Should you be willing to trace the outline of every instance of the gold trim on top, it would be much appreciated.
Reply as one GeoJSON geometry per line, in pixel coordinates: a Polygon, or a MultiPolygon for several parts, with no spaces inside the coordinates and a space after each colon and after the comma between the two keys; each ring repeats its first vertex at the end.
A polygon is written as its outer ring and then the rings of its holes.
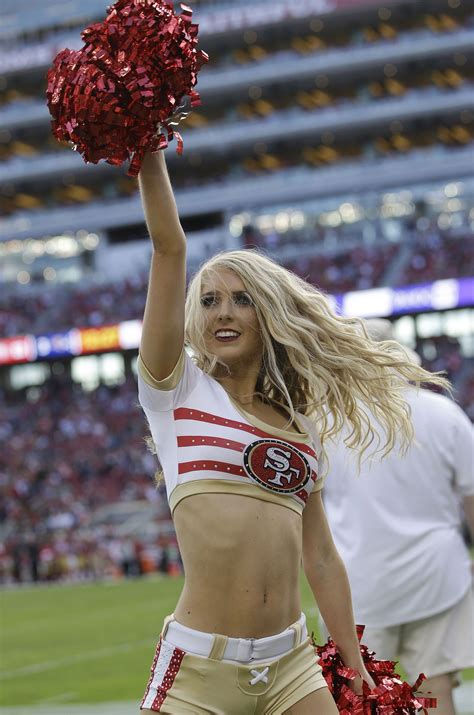
{"type": "Polygon", "coordinates": [[[183,375],[184,367],[185,350],[183,349],[171,374],[166,378],[160,381],[153,377],[153,376],[145,364],[140,354],[138,355],[137,368],[142,378],[147,384],[156,389],[162,391],[169,391],[175,389],[183,375]]]}
{"type": "Polygon", "coordinates": [[[179,503],[184,499],[196,494],[222,493],[239,495],[257,499],[268,502],[274,503],[287,508],[301,515],[305,506],[298,504],[290,494],[286,496],[266,491],[262,488],[254,484],[216,479],[199,479],[178,484],[169,497],[169,505],[172,514],[179,503]]]}

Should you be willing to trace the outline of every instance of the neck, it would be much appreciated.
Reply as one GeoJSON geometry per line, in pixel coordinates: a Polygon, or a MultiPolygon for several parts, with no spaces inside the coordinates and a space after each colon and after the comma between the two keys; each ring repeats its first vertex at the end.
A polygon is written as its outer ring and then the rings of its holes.
{"type": "Polygon", "coordinates": [[[256,395],[256,387],[261,365],[233,365],[228,368],[230,368],[230,375],[224,368],[217,373],[216,378],[233,399],[244,407],[248,407],[260,400],[256,395]]]}

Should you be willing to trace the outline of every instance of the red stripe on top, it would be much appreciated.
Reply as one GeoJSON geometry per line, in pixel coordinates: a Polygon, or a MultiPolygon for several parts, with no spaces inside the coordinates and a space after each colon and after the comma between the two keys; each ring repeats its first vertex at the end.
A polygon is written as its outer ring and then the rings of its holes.
{"type": "Polygon", "coordinates": [[[235,421],[231,419],[223,418],[217,415],[199,410],[193,410],[186,408],[177,408],[174,412],[174,420],[190,420],[208,423],[240,430],[244,431],[259,437],[271,439],[280,439],[295,447],[304,453],[317,459],[316,451],[308,445],[304,443],[286,438],[282,439],[270,433],[261,430],[248,423],[235,421]]]}
{"type": "Polygon", "coordinates": [[[177,439],[178,447],[183,447],[207,445],[221,447],[241,452],[245,449],[245,444],[240,442],[223,438],[206,436],[179,436],[177,439]]]}
{"type": "MultiPolygon", "coordinates": [[[[214,471],[218,470],[224,474],[232,474],[249,478],[242,468],[237,465],[232,465],[222,462],[217,462],[213,460],[196,460],[198,461],[190,462],[180,463],[178,468],[179,474],[189,473],[195,471],[214,471]]],[[[284,495],[290,497],[296,497],[300,499],[305,503],[310,495],[303,489],[299,491],[300,492],[284,495]]],[[[273,491],[275,490],[269,489],[265,491],[273,491]]]]}
{"type": "Polygon", "coordinates": [[[305,504],[309,496],[309,494],[303,489],[298,492],[295,493],[294,496],[299,497],[305,504]]]}
{"type": "Polygon", "coordinates": [[[178,466],[178,473],[183,474],[195,471],[218,471],[224,474],[231,474],[241,476],[247,476],[242,468],[237,465],[233,465],[225,462],[218,461],[212,460],[198,460],[187,462],[181,462],[178,466]]]}
{"type": "Polygon", "coordinates": [[[155,712],[159,712],[166,697],[173,684],[182,662],[185,652],[178,648],[174,648],[172,657],[163,678],[162,682],[157,689],[157,694],[150,708],[155,712]]]}

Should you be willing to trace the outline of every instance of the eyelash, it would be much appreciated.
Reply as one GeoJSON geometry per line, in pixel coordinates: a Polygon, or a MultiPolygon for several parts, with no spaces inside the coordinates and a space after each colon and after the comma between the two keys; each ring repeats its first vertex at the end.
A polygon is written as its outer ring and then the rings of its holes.
{"type": "MultiPolygon", "coordinates": [[[[241,294],[234,297],[234,301],[236,305],[253,306],[253,302],[249,295],[245,294],[241,294]]],[[[214,296],[206,296],[201,299],[201,305],[207,308],[212,306],[218,302],[214,296]]]]}

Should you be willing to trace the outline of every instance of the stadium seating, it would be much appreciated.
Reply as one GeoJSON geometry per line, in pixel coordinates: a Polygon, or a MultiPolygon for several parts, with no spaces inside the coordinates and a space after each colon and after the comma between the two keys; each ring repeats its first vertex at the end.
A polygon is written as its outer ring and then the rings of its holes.
{"type": "MultiPolygon", "coordinates": [[[[407,285],[440,279],[474,275],[474,234],[465,226],[460,230],[442,230],[430,222],[423,230],[407,226],[402,242],[392,243],[381,239],[366,246],[360,238],[363,227],[353,228],[353,239],[351,247],[341,248],[351,235],[346,226],[330,228],[315,227],[302,231],[290,230],[263,234],[254,227],[247,226],[242,237],[243,246],[263,249],[283,262],[287,267],[311,282],[323,291],[335,294],[385,285],[388,272],[392,285],[407,285]],[[406,253],[394,274],[391,265],[403,246],[406,253]]],[[[146,292],[147,276],[145,273],[133,279],[119,282],[79,285],[51,285],[47,291],[32,287],[25,302],[25,289],[3,293],[0,299],[0,332],[5,337],[26,334],[38,334],[66,330],[75,327],[99,326],[140,318],[143,313],[146,292]]]]}
{"type": "Polygon", "coordinates": [[[155,458],[145,447],[146,424],[137,404],[135,380],[131,377],[122,385],[112,388],[103,385],[93,392],[85,393],[64,378],[55,377],[41,387],[33,404],[24,400],[24,395],[16,393],[5,398],[6,408],[0,416],[0,433],[9,446],[0,456],[0,530],[5,549],[0,554],[0,581],[24,580],[85,579],[105,576],[132,575],[161,568],[167,571],[179,568],[174,535],[162,486],[156,490],[153,478],[157,467],[155,458]],[[140,505],[146,520],[147,537],[143,536],[143,518],[139,530],[133,522],[129,534],[125,528],[127,512],[122,511],[117,519],[111,518],[110,506],[119,503],[140,505]]]}

